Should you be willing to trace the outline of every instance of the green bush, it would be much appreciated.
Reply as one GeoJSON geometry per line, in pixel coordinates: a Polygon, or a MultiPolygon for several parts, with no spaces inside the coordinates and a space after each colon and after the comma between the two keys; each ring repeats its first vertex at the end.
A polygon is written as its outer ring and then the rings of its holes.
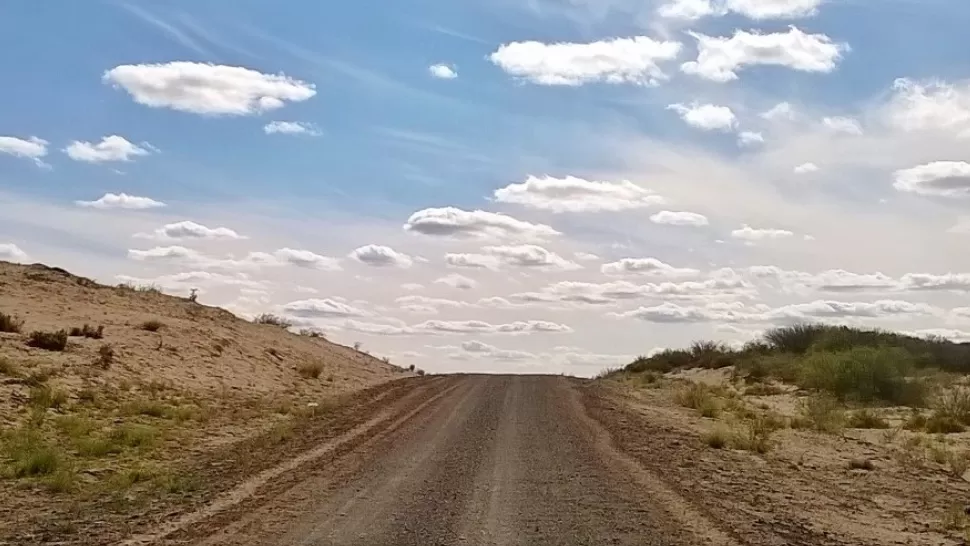
{"type": "Polygon", "coordinates": [[[60,330],[56,332],[51,332],[35,331],[30,334],[27,345],[33,347],[51,351],[65,351],[68,340],[68,333],[64,330],[60,330]]]}
{"type": "Polygon", "coordinates": [[[845,414],[842,405],[835,398],[824,394],[810,397],[802,401],[801,408],[802,415],[812,429],[823,433],[835,434],[841,432],[845,423],[845,414]]]}
{"type": "Polygon", "coordinates": [[[819,338],[828,328],[824,325],[804,323],[772,329],[765,332],[763,337],[769,346],[778,351],[799,354],[806,353],[819,338]]]}
{"type": "Polygon", "coordinates": [[[891,347],[860,347],[840,352],[830,352],[814,351],[803,358],[799,382],[802,387],[827,392],[841,400],[854,400],[864,402],[882,401],[911,406],[923,406],[927,395],[927,387],[924,382],[910,378],[915,368],[913,356],[903,349],[891,347]]]}

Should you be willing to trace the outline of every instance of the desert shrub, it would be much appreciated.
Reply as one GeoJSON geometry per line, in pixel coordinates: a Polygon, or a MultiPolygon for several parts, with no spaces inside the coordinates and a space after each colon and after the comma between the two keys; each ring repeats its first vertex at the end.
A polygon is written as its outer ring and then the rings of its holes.
{"type": "Polygon", "coordinates": [[[849,428],[864,429],[889,429],[888,422],[871,409],[865,408],[851,413],[848,419],[847,425],[849,428]]]}
{"type": "Polygon", "coordinates": [[[803,400],[801,404],[801,413],[813,429],[817,431],[831,434],[840,433],[845,423],[845,414],[842,406],[836,398],[823,394],[809,397],[803,400]]]}
{"type": "Polygon", "coordinates": [[[29,391],[29,403],[31,407],[43,410],[50,408],[57,409],[62,407],[67,401],[67,395],[64,391],[57,390],[45,385],[31,387],[29,391]]]}
{"type": "Polygon", "coordinates": [[[782,394],[786,391],[779,386],[766,384],[756,384],[746,388],[744,392],[746,395],[753,396],[769,396],[782,394]]]}
{"type": "Polygon", "coordinates": [[[15,316],[0,312],[0,332],[11,333],[20,333],[24,323],[15,316]]]}
{"type": "Polygon", "coordinates": [[[935,413],[966,425],[970,425],[970,389],[964,388],[955,388],[945,391],[939,395],[934,402],[935,413]]]}
{"type": "Polygon", "coordinates": [[[414,364],[410,364],[408,367],[408,370],[412,372],[415,371],[415,366],[414,364]]]}
{"type": "Polygon", "coordinates": [[[958,453],[954,451],[947,451],[946,463],[951,474],[957,478],[961,478],[970,468],[970,461],[966,452],[962,452],[958,453]]]}
{"type": "Polygon", "coordinates": [[[950,434],[964,432],[966,428],[963,423],[950,416],[935,413],[925,420],[922,429],[931,434],[950,434]]]}
{"type": "Polygon", "coordinates": [[[139,325],[139,328],[145,331],[151,332],[155,332],[159,331],[163,326],[164,328],[164,323],[156,319],[152,319],[144,322],[139,325]]]}
{"type": "Polygon", "coordinates": [[[733,352],[726,346],[720,343],[709,341],[695,341],[691,346],[689,350],[690,358],[690,366],[712,369],[717,369],[726,367],[734,364],[735,356],[733,352]]]}
{"type": "Polygon", "coordinates": [[[44,476],[54,473],[62,464],[62,455],[55,447],[45,442],[37,429],[25,427],[2,435],[0,447],[8,460],[14,477],[44,476]]]}
{"type": "Polygon", "coordinates": [[[320,377],[324,368],[323,364],[319,362],[310,362],[300,365],[297,369],[297,371],[300,376],[306,379],[315,379],[320,377]]]}
{"type": "Polygon", "coordinates": [[[729,432],[722,427],[717,427],[703,435],[703,441],[710,447],[717,449],[722,449],[728,446],[730,438],[729,432]]]}
{"type": "Polygon", "coordinates": [[[74,337],[82,337],[94,339],[102,339],[103,337],[104,326],[100,324],[97,328],[86,323],[81,327],[72,327],[69,333],[69,336],[74,337]]]}
{"type": "Polygon", "coordinates": [[[753,420],[742,423],[737,426],[733,432],[730,439],[730,444],[732,448],[746,451],[752,451],[761,454],[766,453],[772,449],[773,443],[771,436],[777,429],[775,423],[763,418],[758,418],[753,420]]]}
{"type": "Polygon", "coordinates": [[[315,338],[325,338],[324,333],[318,330],[311,328],[303,328],[298,331],[300,336],[315,338]]]}
{"type": "Polygon", "coordinates": [[[98,356],[95,362],[98,366],[104,369],[109,368],[114,361],[115,353],[113,346],[109,344],[104,344],[99,347],[98,356]]]}
{"type": "Polygon", "coordinates": [[[13,361],[8,358],[4,357],[0,357],[0,375],[4,375],[12,377],[19,377],[21,373],[20,369],[13,361]]]}
{"type": "Polygon", "coordinates": [[[849,465],[849,469],[854,469],[870,471],[875,470],[875,466],[873,462],[869,459],[861,458],[855,458],[850,460],[849,465]]]}
{"type": "Polygon", "coordinates": [[[257,316],[252,320],[256,324],[272,325],[285,329],[290,328],[293,324],[285,318],[273,314],[265,313],[257,316]]]}
{"type": "Polygon", "coordinates": [[[762,382],[771,378],[788,383],[795,383],[799,375],[799,359],[791,354],[781,353],[780,354],[758,355],[753,355],[739,359],[736,368],[736,372],[750,382],[762,382]]]}
{"type": "Polygon", "coordinates": [[[423,376],[427,373],[422,369],[417,369],[415,373],[419,376],[423,376]]]}
{"type": "Polygon", "coordinates": [[[763,336],[768,345],[774,349],[781,352],[800,354],[806,353],[827,329],[824,325],[805,323],[771,329],[764,333],[763,336]]]}
{"type": "Polygon", "coordinates": [[[903,349],[888,347],[860,347],[841,352],[828,352],[814,351],[803,358],[799,383],[801,387],[827,392],[842,400],[852,399],[864,402],[883,401],[904,405],[921,406],[926,402],[927,386],[923,381],[909,377],[914,372],[913,356],[903,349]]]}
{"type": "Polygon", "coordinates": [[[55,332],[51,332],[35,331],[30,334],[27,345],[33,347],[51,351],[63,351],[67,348],[68,334],[66,330],[60,330],[55,332]]]}
{"type": "Polygon", "coordinates": [[[702,408],[709,407],[716,403],[714,395],[711,388],[702,383],[693,383],[680,389],[675,394],[675,401],[681,406],[697,410],[701,410],[702,408]]]}
{"type": "Polygon", "coordinates": [[[155,400],[137,400],[124,404],[121,409],[122,414],[131,416],[140,415],[157,418],[162,418],[172,416],[172,407],[155,400]]]}
{"type": "Polygon", "coordinates": [[[155,445],[159,438],[158,430],[150,426],[131,424],[125,424],[111,431],[108,437],[110,440],[122,446],[131,448],[148,447],[155,445]]]}

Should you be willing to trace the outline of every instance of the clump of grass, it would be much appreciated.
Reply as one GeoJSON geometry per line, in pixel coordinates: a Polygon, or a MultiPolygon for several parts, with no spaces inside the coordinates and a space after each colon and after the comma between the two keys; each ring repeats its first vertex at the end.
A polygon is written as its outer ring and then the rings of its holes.
{"type": "Polygon", "coordinates": [[[874,411],[867,408],[852,412],[848,419],[847,425],[849,428],[862,429],[889,429],[889,423],[874,411]]]}
{"type": "Polygon", "coordinates": [[[414,372],[419,376],[423,376],[426,374],[425,370],[421,369],[418,369],[414,372]]]}
{"type": "Polygon", "coordinates": [[[156,319],[152,319],[144,322],[139,325],[139,328],[145,331],[152,332],[156,332],[164,327],[164,323],[156,319]]]}
{"type": "Polygon", "coordinates": [[[173,408],[161,402],[154,400],[138,400],[124,404],[121,408],[122,414],[131,416],[140,415],[157,418],[164,418],[173,415],[173,408]]]}
{"type": "Polygon", "coordinates": [[[825,395],[815,395],[803,400],[801,406],[801,411],[802,415],[810,424],[811,428],[817,431],[830,434],[836,434],[842,431],[845,423],[845,413],[840,403],[835,398],[825,395]]]}
{"type": "Polygon", "coordinates": [[[3,375],[11,377],[20,377],[21,371],[19,367],[11,360],[5,357],[0,357],[0,375],[3,375]]]}
{"type": "Polygon", "coordinates": [[[731,448],[747,451],[752,451],[761,454],[765,454],[773,448],[772,434],[777,430],[775,423],[763,418],[759,418],[754,420],[742,423],[732,431],[730,442],[731,448]]]}
{"type": "Polygon", "coordinates": [[[957,504],[948,508],[941,521],[942,528],[949,531],[963,531],[970,523],[970,519],[966,513],[962,505],[957,504]]]}
{"type": "Polygon", "coordinates": [[[40,386],[31,387],[29,393],[29,405],[37,410],[58,409],[62,407],[67,401],[67,394],[63,391],[55,389],[45,385],[40,386]]]}
{"type": "Polygon", "coordinates": [[[80,438],[75,441],[75,447],[80,457],[92,457],[96,458],[123,452],[123,446],[109,438],[98,436],[92,436],[90,437],[80,438]]]}
{"type": "Polygon", "coordinates": [[[934,402],[935,414],[951,419],[965,425],[970,425],[970,389],[964,388],[955,388],[943,392],[934,402]]]}
{"type": "Polygon", "coordinates": [[[153,427],[143,425],[129,424],[125,424],[111,431],[109,435],[109,439],[125,447],[132,448],[148,448],[154,446],[157,442],[159,438],[159,431],[153,427]]]}
{"type": "Polygon", "coordinates": [[[786,391],[782,387],[775,385],[760,383],[758,384],[752,385],[746,388],[744,392],[746,395],[753,396],[770,396],[782,394],[786,391]]]}
{"type": "Polygon", "coordinates": [[[690,383],[692,384],[678,390],[675,394],[675,401],[680,405],[691,409],[700,410],[705,407],[709,407],[715,403],[714,396],[711,388],[702,383],[690,383]]]}
{"type": "Polygon", "coordinates": [[[82,337],[94,339],[103,339],[104,326],[100,325],[95,328],[95,327],[86,323],[81,327],[72,327],[69,333],[69,336],[74,337],[82,337]]]}
{"type": "Polygon", "coordinates": [[[114,361],[115,353],[113,346],[109,344],[104,344],[99,347],[98,356],[94,363],[103,369],[108,369],[114,361]]]}
{"type": "Polygon", "coordinates": [[[61,468],[46,476],[42,481],[45,488],[50,492],[60,494],[72,492],[78,488],[77,475],[73,469],[67,468],[61,468]]]}
{"type": "Polygon", "coordinates": [[[16,316],[0,312],[0,332],[9,333],[20,333],[23,326],[23,321],[17,318],[16,316]]]}
{"type": "Polygon", "coordinates": [[[33,428],[25,427],[4,435],[3,450],[10,461],[10,472],[13,476],[18,478],[34,476],[43,476],[51,474],[58,470],[62,464],[62,454],[53,446],[45,442],[39,432],[33,428]]]}
{"type": "Polygon", "coordinates": [[[871,471],[875,470],[875,466],[873,462],[869,459],[863,458],[854,458],[849,461],[849,468],[851,469],[871,471]]]}
{"type": "Polygon", "coordinates": [[[322,363],[317,361],[304,363],[297,367],[297,371],[300,376],[306,379],[315,379],[319,378],[325,368],[322,363]]]}
{"type": "Polygon", "coordinates": [[[948,451],[946,458],[946,463],[951,474],[952,475],[957,478],[962,478],[966,472],[970,469],[970,459],[965,451],[958,453],[954,451],[948,451]]]}
{"type": "Polygon", "coordinates": [[[51,332],[35,331],[30,334],[27,344],[32,347],[38,348],[50,351],[63,351],[67,348],[68,334],[66,330],[60,330],[55,332],[51,332]]]}
{"type": "Polygon", "coordinates": [[[163,491],[170,494],[179,494],[188,493],[199,490],[201,486],[201,482],[195,477],[187,475],[165,472],[155,476],[153,480],[154,485],[163,491]]]}
{"type": "Polygon", "coordinates": [[[827,328],[823,325],[803,323],[769,330],[764,334],[764,338],[768,345],[774,349],[782,352],[798,354],[802,354],[807,352],[827,328]]]}
{"type": "Polygon", "coordinates": [[[729,432],[722,427],[717,427],[703,435],[703,441],[710,447],[716,449],[722,449],[728,446],[730,439],[729,432]]]}
{"type": "Polygon", "coordinates": [[[301,336],[315,338],[321,338],[325,339],[326,337],[324,333],[318,330],[311,328],[301,328],[298,333],[301,336]]]}
{"type": "Polygon", "coordinates": [[[272,325],[285,329],[292,327],[293,323],[280,316],[267,313],[256,316],[252,321],[256,324],[272,325]]]}
{"type": "Polygon", "coordinates": [[[841,352],[813,351],[804,358],[801,364],[800,386],[826,392],[841,400],[857,400],[863,402],[882,401],[911,406],[923,406],[928,392],[928,387],[925,382],[911,377],[915,368],[915,358],[904,349],[891,347],[855,347],[841,352]]]}

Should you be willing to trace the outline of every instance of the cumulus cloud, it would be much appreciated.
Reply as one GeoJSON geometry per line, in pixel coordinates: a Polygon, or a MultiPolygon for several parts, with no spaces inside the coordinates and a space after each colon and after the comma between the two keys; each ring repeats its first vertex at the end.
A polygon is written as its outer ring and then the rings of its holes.
{"type": "Polygon", "coordinates": [[[658,9],[658,14],[662,17],[690,21],[695,21],[706,16],[722,16],[732,12],[756,20],[805,18],[815,15],[819,7],[824,0],[672,0],[658,9]]]}
{"type": "Polygon", "coordinates": [[[708,225],[709,222],[706,216],[697,213],[680,211],[681,212],[669,211],[661,211],[649,217],[653,223],[680,226],[690,226],[699,227],[708,225]]]}
{"type": "Polygon", "coordinates": [[[574,255],[575,259],[582,261],[596,261],[600,259],[600,256],[592,253],[587,252],[583,252],[575,252],[574,255]]]}
{"type": "Polygon", "coordinates": [[[894,175],[895,181],[893,185],[899,191],[931,196],[954,197],[965,197],[970,195],[970,163],[959,161],[937,161],[896,171],[894,175]]]}
{"type": "Polygon", "coordinates": [[[559,235],[559,232],[544,224],[536,224],[519,220],[507,215],[479,210],[467,211],[452,207],[430,208],[418,211],[411,215],[404,226],[404,230],[430,236],[469,238],[482,238],[537,239],[559,235]]]}
{"type": "Polygon", "coordinates": [[[335,271],[340,269],[339,260],[319,255],[309,251],[284,248],[271,253],[261,252],[251,252],[239,260],[233,257],[217,258],[205,255],[196,250],[176,245],[171,246],[159,246],[144,250],[132,249],[127,252],[131,259],[143,261],[167,261],[185,264],[204,269],[215,269],[235,270],[243,268],[277,267],[290,265],[302,268],[335,271]]]}
{"type": "Polygon", "coordinates": [[[601,266],[601,272],[608,275],[621,275],[630,274],[653,275],[669,277],[682,276],[689,276],[696,275],[700,273],[697,269],[685,268],[678,268],[654,258],[624,258],[615,262],[608,263],[601,266]]]}
{"type": "Polygon", "coordinates": [[[762,118],[770,121],[793,120],[796,116],[793,106],[787,102],[781,102],[770,109],[760,114],[762,118]]]}
{"type": "Polygon", "coordinates": [[[389,247],[378,245],[370,244],[358,248],[351,252],[349,257],[361,263],[372,266],[379,267],[388,267],[409,268],[413,263],[412,258],[389,247]]]}
{"type": "Polygon", "coordinates": [[[834,133],[839,133],[856,136],[860,136],[863,135],[863,130],[859,122],[854,119],[846,117],[823,117],[822,122],[823,126],[834,133]]]}
{"type": "Polygon", "coordinates": [[[787,32],[766,34],[736,30],[732,37],[714,37],[695,32],[688,33],[698,41],[698,56],[696,60],[683,63],[680,68],[683,72],[718,82],[727,82],[738,78],[737,71],[749,66],[761,65],[780,66],[799,71],[828,73],[835,69],[844,52],[849,50],[848,45],[833,42],[829,37],[822,34],[808,34],[791,25],[787,32]]]}
{"type": "Polygon", "coordinates": [[[337,300],[327,298],[325,299],[311,299],[295,301],[285,304],[282,308],[283,312],[287,315],[303,318],[321,318],[328,319],[332,318],[361,317],[369,316],[370,313],[337,300]]]}
{"type": "Polygon", "coordinates": [[[498,257],[484,254],[466,253],[449,253],[445,255],[445,263],[449,266],[459,268],[482,269],[496,270],[502,264],[498,257]]]}
{"type": "Polygon", "coordinates": [[[467,277],[456,274],[450,274],[435,280],[434,283],[438,284],[442,284],[456,289],[467,290],[475,288],[477,286],[477,282],[467,277]]]}
{"type": "Polygon", "coordinates": [[[187,291],[191,288],[197,288],[219,286],[237,286],[244,290],[262,291],[268,284],[264,281],[254,280],[244,273],[227,274],[205,271],[189,271],[168,275],[164,275],[151,278],[136,277],[125,275],[116,275],[115,278],[120,282],[138,285],[154,285],[170,291],[187,291]]]}
{"type": "Polygon", "coordinates": [[[246,239],[247,237],[241,236],[234,230],[224,227],[211,228],[191,221],[183,221],[175,223],[167,224],[149,234],[141,233],[135,234],[135,237],[142,238],[166,240],[179,239],[246,239]]]}
{"type": "Polygon", "coordinates": [[[513,246],[489,246],[482,248],[486,255],[494,256],[502,263],[510,266],[517,267],[566,270],[580,269],[583,267],[576,263],[566,259],[557,254],[537,245],[515,245],[513,246]]]}
{"type": "Polygon", "coordinates": [[[39,166],[47,166],[41,159],[47,155],[48,151],[47,147],[49,143],[45,140],[34,136],[30,137],[26,140],[10,136],[0,136],[0,153],[33,160],[39,166]]]}
{"type": "Polygon", "coordinates": [[[263,127],[265,134],[284,134],[314,136],[319,136],[321,133],[317,127],[311,123],[303,122],[277,121],[272,121],[263,127]]]}
{"type": "Polygon", "coordinates": [[[936,80],[922,81],[901,78],[894,81],[893,94],[885,108],[885,116],[890,124],[907,131],[924,131],[933,130],[949,132],[961,137],[970,137],[970,81],[951,83],[936,80]]]}
{"type": "Polygon", "coordinates": [[[796,166],[793,170],[794,174],[806,174],[813,173],[819,171],[819,168],[816,164],[809,162],[796,166]]]}
{"type": "Polygon", "coordinates": [[[753,228],[748,225],[744,225],[739,229],[734,230],[730,233],[734,238],[746,241],[751,242],[792,237],[794,233],[787,230],[772,228],[753,228]]]}
{"type": "Polygon", "coordinates": [[[649,307],[643,307],[623,313],[612,313],[608,315],[617,318],[633,318],[656,323],[699,323],[706,322],[743,323],[790,323],[815,320],[872,319],[886,319],[940,314],[940,310],[928,305],[897,300],[881,300],[874,302],[846,302],[827,300],[817,300],[812,302],[793,304],[771,309],[764,305],[747,306],[740,302],[714,303],[702,306],[682,306],[671,302],[649,307]]]}
{"type": "Polygon", "coordinates": [[[133,144],[123,137],[116,135],[111,135],[102,138],[101,142],[95,143],[83,141],[72,141],[63,151],[73,160],[92,163],[109,162],[126,162],[131,161],[133,157],[146,156],[156,150],[151,146],[147,144],[143,147],[133,144]]]}
{"type": "Polygon", "coordinates": [[[900,280],[903,289],[917,291],[966,291],[970,290],[970,274],[964,273],[930,274],[922,273],[909,273],[902,276],[900,280]]]}
{"type": "Polygon", "coordinates": [[[137,103],[154,108],[166,108],[203,115],[253,115],[282,108],[286,102],[302,102],[317,94],[314,85],[281,74],[277,75],[267,74],[241,67],[190,62],[171,62],[162,64],[121,65],[106,71],[103,77],[104,82],[127,91],[137,103]]]}
{"type": "Polygon", "coordinates": [[[613,212],[652,206],[663,202],[662,198],[651,191],[627,181],[613,182],[592,181],[570,176],[563,178],[529,176],[525,182],[512,184],[494,191],[494,201],[521,205],[531,208],[550,211],[556,213],[601,212],[606,211],[613,212]]]}
{"type": "Polygon", "coordinates": [[[11,243],[0,243],[0,260],[18,263],[22,263],[28,261],[28,255],[15,244],[11,243]]]}
{"type": "Polygon", "coordinates": [[[738,134],[738,144],[743,147],[750,147],[764,143],[765,141],[763,134],[759,132],[743,131],[738,134]]]}
{"type": "Polygon", "coordinates": [[[446,64],[439,63],[430,66],[428,70],[431,76],[438,79],[454,79],[458,77],[458,73],[453,67],[446,64]]]}
{"type": "Polygon", "coordinates": [[[340,270],[339,260],[334,258],[323,256],[307,250],[283,248],[274,252],[272,256],[279,262],[292,265],[303,268],[325,270],[340,270]]]}
{"type": "Polygon", "coordinates": [[[628,38],[618,38],[588,43],[560,43],[548,44],[535,41],[515,42],[502,45],[489,57],[491,61],[509,74],[540,85],[561,85],[576,86],[594,82],[618,84],[656,85],[669,78],[659,67],[658,63],[676,58],[683,46],[677,41],[660,41],[644,36],[628,38]]]}
{"type": "Polygon", "coordinates": [[[712,4],[711,0],[673,0],[660,6],[657,11],[658,15],[665,18],[675,19],[687,21],[695,21],[704,17],[722,14],[722,10],[718,9],[712,4]]]}
{"type": "Polygon", "coordinates": [[[688,125],[706,131],[731,131],[737,126],[737,119],[730,107],[707,104],[693,103],[689,105],[676,103],[667,106],[667,109],[677,112],[688,125]]]}
{"type": "Polygon", "coordinates": [[[668,282],[637,284],[624,281],[601,283],[566,281],[555,283],[543,288],[540,292],[525,293],[512,295],[513,299],[529,302],[562,302],[589,305],[610,305],[619,301],[649,298],[680,299],[699,299],[724,298],[731,299],[753,295],[757,292],[750,283],[737,276],[731,277],[724,276],[700,281],[668,282]]]}
{"type": "Polygon", "coordinates": [[[83,207],[102,209],[119,209],[138,210],[165,207],[166,204],[147,197],[134,196],[123,193],[117,194],[107,193],[98,199],[93,201],[75,201],[76,205],[83,207]]]}
{"type": "Polygon", "coordinates": [[[469,354],[479,357],[505,361],[509,361],[532,360],[537,358],[537,355],[525,351],[501,349],[491,345],[475,340],[462,342],[459,349],[463,352],[456,354],[463,357],[469,354]]]}
{"type": "Polygon", "coordinates": [[[426,314],[436,314],[441,307],[453,308],[470,307],[473,305],[467,302],[440,298],[427,297],[416,295],[398,297],[395,302],[402,310],[413,313],[426,314]]]}
{"type": "Polygon", "coordinates": [[[538,320],[520,321],[504,324],[492,324],[487,322],[475,320],[463,321],[450,321],[430,320],[414,326],[414,330],[438,333],[467,334],[509,334],[513,335],[531,333],[567,333],[572,332],[571,328],[563,324],[538,320]]]}

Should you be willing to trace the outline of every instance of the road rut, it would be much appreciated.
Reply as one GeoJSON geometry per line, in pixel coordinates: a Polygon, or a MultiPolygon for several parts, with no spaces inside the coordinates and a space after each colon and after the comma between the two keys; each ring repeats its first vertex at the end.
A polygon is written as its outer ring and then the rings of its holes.
{"type": "Polygon", "coordinates": [[[581,545],[661,545],[736,544],[735,540],[719,530],[645,470],[614,449],[608,436],[584,411],[575,388],[579,381],[553,376],[457,376],[441,382],[433,399],[399,418],[381,421],[380,429],[343,456],[325,459],[295,470],[301,478],[283,492],[243,512],[199,524],[154,542],[161,544],[310,546],[581,545]]]}

